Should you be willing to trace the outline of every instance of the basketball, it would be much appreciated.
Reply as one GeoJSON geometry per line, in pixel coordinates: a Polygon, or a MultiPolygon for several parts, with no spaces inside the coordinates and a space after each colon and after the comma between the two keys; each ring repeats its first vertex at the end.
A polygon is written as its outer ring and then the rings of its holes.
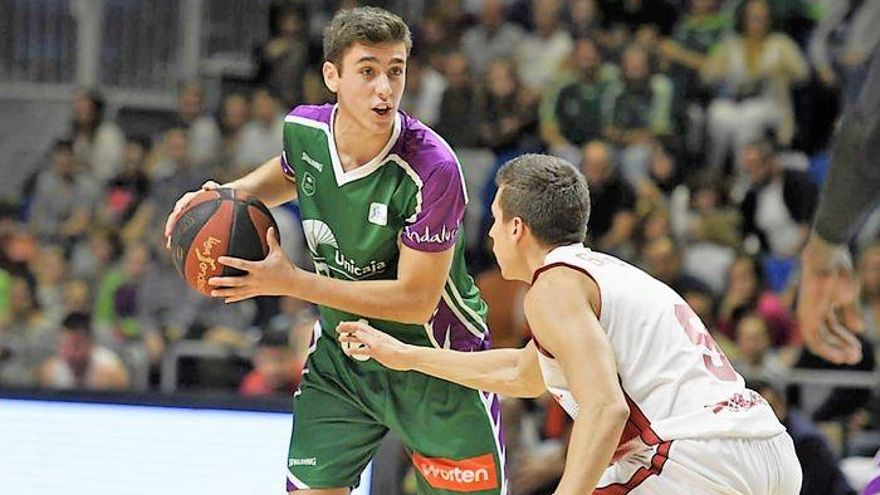
{"type": "Polygon", "coordinates": [[[245,192],[229,188],[199,192],[180,215],[173,229],[171,237],[171,250],[174,263],[178,271],[190,286],[202,294],[209,296],[212,288],[207,281],[214,276],[234,276],[243,274],[242,270],[222,265],[216,259],[223,255],[253,261],[263,260],[269,251],[266,241],[266,234],[269,227],[274,227],[277,233],[277,225],[269,210],[259,199],[245,192]]]}

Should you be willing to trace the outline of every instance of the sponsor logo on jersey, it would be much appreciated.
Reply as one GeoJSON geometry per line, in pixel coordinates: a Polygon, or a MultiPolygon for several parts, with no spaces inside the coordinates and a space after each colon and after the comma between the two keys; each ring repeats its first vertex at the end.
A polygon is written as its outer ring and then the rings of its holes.
{"type": "Polygon", "coordinates": [[[422,233],[414,230],[407,229],[405,233],[406,237],[411,241],[420,244],[445,244],[456,237],[458,229],[457,227],[449,231],[444,224],[439,232],[432,233],[426,225],[422,233]]]}
{"type": "Polygon", "coordinates": [[[308,248],[314,260],[316,269],[320,273],[329,276],[330,268],[326,262],[327,260],[318,253],[319,246],[324,245],[331,246],[335,251],[334,256],[335,268],[340,269],[355,278],[360,278],[383,272],[387,267],[387,263],[383,261],[371,260],[362,265],[347,257],[341,252],[335,235],[329,225],[319,220],[313,219],[306,219],[302,222],[308,248]]]}
{"type": "Polygon", "coordinates": [[[336,264],[350,274],[356,277],[363,277],[384,271],[387,265],[384,261],[370,260],[365,266],[360,266],[353,260],[346,258],[342,251],[336,250],[335,259],[336,264]]]}
{"type": "Polygon", "coordinates": [[[412,458],[413,464],[429,485],[435,488],[459,492],[472,492],[490,490],[498,487],[498,478],[495,465],[494,457],[491,453],[475,457],[459,460],[454,460],[442,458],[428,458],[414,452],[412,458]]]}
{"type": "Polygon", "coordinates": [[[313,219],[305,219],[302,221],[304,233],[309,250],[316,256],[319,245],[326,244],[338,249],[338,243],[332,229],[325,223],[319,220],[313,219]]]}
{"type": "Polygon", "coordinates": [[[302,190],[305,195],[310,197],[314,195],[316,191],[316,183],[314,177],[308,172],[303,173],[302,190]]]}
{"type": "Polygon", "coordinates": [[[323,172],[324,165],[311,157],[304,151],[303,151],[301,155],[301,159],[308,164],[314,168],[319,172],[323,172]]]}
{"type": "Polygon", "coordinates": [[[387,225],[388,210],[388,206],[385,204],[376,202],[372,202],[369,209],[368,220],[369,222],[374,224],[383,226],[387,225]]]}
{"type": "Polygon", "coordinates": [[[288,460],[288,467],[297,466],[317,466],[317,461],[315,457],[310,458],[292,458],[288,460]]]}

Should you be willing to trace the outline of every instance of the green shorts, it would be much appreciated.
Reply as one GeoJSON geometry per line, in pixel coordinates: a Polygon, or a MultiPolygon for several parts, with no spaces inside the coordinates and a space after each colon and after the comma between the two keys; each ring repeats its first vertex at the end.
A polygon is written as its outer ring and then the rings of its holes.
{"type": "Polygon", "coordinates": [[[470,389],[416,372],[401,372],[389,370],[372,361],[362,362],[346,356],[330,335],[322,338],[316,325],[316,333],[304,371],[303,380],[294,397],[294,417],[288,457],[288,490],[354,487],[388,430],[394,431],[406,446],[416,469],[419,494],[457,494],[498,495],[507,493],[499,401],[496,395],[470,389]]]}

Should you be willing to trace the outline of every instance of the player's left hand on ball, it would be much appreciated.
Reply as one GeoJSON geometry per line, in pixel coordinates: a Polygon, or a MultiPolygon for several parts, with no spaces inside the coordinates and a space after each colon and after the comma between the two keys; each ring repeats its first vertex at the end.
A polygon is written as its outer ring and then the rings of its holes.
{"type": "Polygon", "coordinates": [[[250,261],[232,257],[222,256],[217,260],[220,264],[244,271],[245,275],[211,277],[207,282],[215,288],[211,292],[212,297],[222,297],[227,304],[258,296],[275,295],[285,295],[285,287],[290,287],[291,280],[296,277],[298,268],[291,264],[280,245],[274,228],[270,227],[267,232],[267,243],[269,251],[266,257],[259,261],[250,261]]]}
{"type": "Polygon", "coordinates": [[[381,331],[361,322],[342,322],[337,327],[338,338],[345,352],[353,357],[372,358],[391,369],[401,371],[406,371],[412,369],[407,352],[410,346],[381,331]]]}

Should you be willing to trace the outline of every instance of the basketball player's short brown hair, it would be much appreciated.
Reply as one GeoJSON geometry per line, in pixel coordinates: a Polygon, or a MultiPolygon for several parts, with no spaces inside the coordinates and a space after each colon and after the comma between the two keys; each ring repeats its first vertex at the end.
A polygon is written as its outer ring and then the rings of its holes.
{"type": "Polygon", "coordinates": [[[357,7],[357,8],[342,10],[335,14],[329,25],[325,28],[323,38],[323,59],[332,63],[341,71],[341,62],[346,50],[355,43],[374,44],[394,42],[404,42],[408,54],[412,45],[410,30],[402,18],[397,15],[380,8],[372,7],[357,7]]]}
{"type": "Polygon", "coordinates": [[[525,154],[509,161],[497,172],[496,181],[501,195],[499,201],[503,221],[519,216],[539,241],[548,246],[552,247],[584,242],[590,211],[590,199],[586,180],[579,170],[563,159],[549,155],[535,154],[525,154]]]}

